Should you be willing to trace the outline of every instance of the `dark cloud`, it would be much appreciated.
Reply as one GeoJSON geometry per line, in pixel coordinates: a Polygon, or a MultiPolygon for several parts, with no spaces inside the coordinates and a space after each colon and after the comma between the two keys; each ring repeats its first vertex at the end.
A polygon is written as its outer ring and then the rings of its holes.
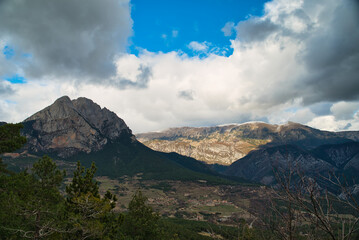
{"type": "MultiPolygon", "coordinates": [[[[290,100],[294,98],[302,98],[305,105],[310,105],[322,102],[351,101],[359,99],[359,0],[328,1],[323,8],[323,2],[307,0],[303,4],[302,8],[295,9],[291,12],[281,10],[274,19],[267,15],[261,18],[254,17],[237,24],[237,38],[242,42],[249,44],[257,42],[265,41],[268,37],[273,35],[277,38],[285,37],[291,39],[303,48],[298,52],[297,59],[298,63],[304,65],[306,69],[306,74],[301,75],[298,79],[291,79],[287,81],[294,83],[283,92],[290,93],[272,96],[273,99],[267,99],[268,104],[276,104],[290,100]],[[310,18],[310,12],[314,9],[321,9],[316,20],[310,18]]],[[[279,89],[284,86],[278,86],[279,89]]]]}
{"type": "Polygon", "coordinates": [[[305,103],[311,103],[319,101],[324,101],[355,100],[359,99],[359,13],[358,2],[353,0],[344,0],[334,11],[331,15],[332,17],[328,25],[331,27],[320,29],[306,42],[306,48],[300,56],[302,61],[306,64],[308,75],[304,82],[304,88],[307,94],[304,99],[305,103]]]}
{"type": "Polygon", "coordinates": [[[239,22],[239,23],[236,28],[237,32],[237,35],[241,41],[248,42],[262,41],[264,40],[270,35],[274,33],[279,30],[280,30],[280,27],[272,22],[268,19],[255,18],[251,18],[251,19],[245,21],[239,22]]]}
{"type": "Polygon", "coordinates": [[[302,82],[303,96],[304,104],[310,104],[322,101],[329,101],[333,102],[340,101],[351,101],[359,99],[359,6],[358,1],[352,0],[346,0],[340,2],[330,15],[330,19],[323,28],[320,28],[313,32],[305,41],[305,49],[299,56],[300,61],[304,63],[308,71],[307,75],[302,82]]]}
{"type": "Polygon", "coordinates": [[[136,81],[132,81],[127,79],[119,79],[116,85],[121,89],[126,89],[131,88],[140,89],[147,88],[148,84],[149,81],[152,76],[152,71],[150,67],[142,65],[141,64],[138,70],[141,72],[136,76],[136,81]]]}
{"type": "Polygon", "coordinates": [[[194,100],[194,94],[192,90],[182,90],[184,91],[179,91],[178,93],[178,97],[186,100],[194,100]]]}
{"type": "Polygon", "coordinates": [[[276,34],[282,36],[287,36],[299,39],[302,39],[308,36],[313,25],[308,15],[301,9],[297,9],[290,13],[280,13],[276,22],[274,22],[269,18],[265,18],[253,17],[247,20],[239,22],[236,28],[237,32],[237,36],[241,42],[256,42],[263,41],[271,35],[276,34]],[[289,18],[295,18],[297,22],[302,22],[303,29],[297,30],[289,28],[282,24],[289,18]]]}
{"type": "Polygon", "coordinates": [[[5,83],[4,81],[0,81],[0,96],[4,96],[11,95],[15,93],[15,91],[10,85],[5,83]]]}
{"type": "Polygon", "coordinates": [[[333,105],[332,103],[326,102],[318,102],[320,103],[316,103],[310,106],[310,110],[315,114],[319,116],[322,116],[331,114],[331,108],[333,105]]]}
{"type": "Polygon", "coordinates": [[[31,54],[32,57],[21,63],[26,77],[41,78],[52,76],[95,80],[93,81],[115,75],[116,71],[113,61],[116,54],[125,50],[127,40],[132,31],[132,21],[130,15],[129,0],[63,0],[59,1],[39,0],[1,0],[0,5],[0,27],[1,37],[16,50],[31,54]]]}

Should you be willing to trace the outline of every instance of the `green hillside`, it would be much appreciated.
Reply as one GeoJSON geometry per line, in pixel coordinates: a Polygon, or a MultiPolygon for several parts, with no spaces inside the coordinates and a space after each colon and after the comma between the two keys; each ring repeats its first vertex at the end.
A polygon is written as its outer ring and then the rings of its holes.
{"type": "Polygon", "coordinates": [[[154,151],[138,142],[130,142],[125,139],[118,139],[120,140],[107,144],[102,150],[88,154],[84,153],[81,153],[65,160],[70,162],[79,161],[86,166],[90,166],[91,162],[95,162],[98,168],[97,175],[108,176],[112,178],[117,178],[125,175],[132,176],[138,174],[140,175],[142,179],[167,180],[178,180],[189,181],[204,180],[211,184],[236,184],[238,181],[231,180],[214,172],[206,165],[193,159],[175,154],[167,154],[154,151]]]}

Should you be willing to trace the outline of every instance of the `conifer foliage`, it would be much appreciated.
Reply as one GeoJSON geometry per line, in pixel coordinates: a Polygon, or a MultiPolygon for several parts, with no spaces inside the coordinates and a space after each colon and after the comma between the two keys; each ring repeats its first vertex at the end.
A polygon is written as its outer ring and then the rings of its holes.
{"type": "Polygon", "coordinates": [[[112,211],[117,200],[116,196],[111,194],[110,192],[107,192],[104,197],[100,197],[98,183],[94,179],[94,175],[96,171],[96,167],[93,162],[91,166],[87,171],[78,161],[76,171],[74,172],[74,176],[71,183],[66,187],[67,199],[66,203],[69,216],[70,229],[69,231],[73,233],[70,239],[111,239],[110,237],[116,234],[117,228],[112,225],[115,223],[119,226],[122,222],[123,218],[121,214],[115,215],[112,211]]]}
{"type": "Polygon", "coordinates": [[[161,233],[158,224],[160,218],[158,213],[154,212],[150,206],[146,205],[147,197],[144,196],[141,191],[137,191],[129,204],[128,210],[128,214],[125,216],[125,220],[123,228],[126,235],[131,236],[135,239],[142,240],[153,240],[160,239],[161,233]]]}

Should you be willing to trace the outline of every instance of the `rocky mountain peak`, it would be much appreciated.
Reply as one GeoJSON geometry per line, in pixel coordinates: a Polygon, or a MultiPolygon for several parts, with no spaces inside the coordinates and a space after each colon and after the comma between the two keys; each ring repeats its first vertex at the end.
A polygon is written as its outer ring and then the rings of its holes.
{"type": "Polygon", "coordinates": [[[115,113],[111,111],[106,108],[102,108],[91,100],[83,97],[77,99],[72,101],[73,105],[77,112],[83,116],[87,121],[100,131],[100,133],[111,139],[115,139],[120,136],[120,134],[124,131],[131,133],[131,132],[123,120],[118,117],[115,113]]]}
{"type": "Polygon", "coordinates": [[[74,115],[74,108],[72,102],[68,96],[63,96],[55,101],[53,104],[38,112],[23,121],[28,121],[40,119],[45,120],[57,119],[69,117],[70,115],[74,115]]]}
{"type": "Polygon", "coordinates": [[[63,96],[55,101],[53,104],[36,113],[24,121],[25,128],[23,133],[28,139],[27,148],[33,152],[55,152],[58,156],[67,157],[79,152],[88,152],[97,151],[101,149],[106,145],[108,141],[115,141],[121,138],[126,138],[130,141],[135,141],[134,136],[123,120],[114,113],[105,108],[102,108],[91,100],[82,97],[72,101],[68,96],[63,96]]]}

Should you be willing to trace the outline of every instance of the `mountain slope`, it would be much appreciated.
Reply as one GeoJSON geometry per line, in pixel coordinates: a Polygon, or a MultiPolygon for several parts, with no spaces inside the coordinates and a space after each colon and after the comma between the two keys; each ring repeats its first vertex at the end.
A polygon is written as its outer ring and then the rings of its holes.
{"type": "Polygon", "coordinates": [[[170,154],[159,153],[148,148],[136,140],[131,131],[127,126],[124,121],[115,114],[105,108],[101,109],[99,105],[88,99],[84,98],[80,98],[72,101],[66,96],[57,100],[51,105],[28,118],[23,123],[25,127],[21,133],[27,137],[28,141],[24,147],[23,151],[39,156],[45,154],[68,161],[76,161],[80,160],[84,165],[89,165],[93,160],[98,167],[98,174],[113,177],[120,177],[126,175],[133,175],[140,174],[142,178],[149,179],[194,180],[206,180],[213,183],[227,183],[231,182],[213,171],[204,164],[193,159],[188,159],[184,157],[183,161],[178,161],[178,156],[174,156],[170,154]]]}
{"type": "Polygon", "coordinates": [[[330,172],[335,174],[342,179],[344,175],[349,184],[359,181],[359,142],[347,142],[349,143],[323,145],[309,151],[294,145],[283,145],[265,148],[251,152],[245,157],[235,162],[226,169],[226,174],[233,176],[241,177],[245,179],[266,184],[270,184],[274,183],[273,171],[276,169],[287,169],[298,170],[307,176],[319,179],[322,184],[327,184],[321,176],[325,176],[330,172]]]}
{"type": "Polygon", "coordinates": [[[326,173],[329,171],[336,171],[336,168],[329,163],[312,155],[309,151],[304,150],[294,145],[282,145],[258,150],[250,153],[245,157],[235,162],[227,168],[226,174],[233,176],[237,176],[249,180],[266,184],[272,184],[275,180],[272,172],[276,169],[290,169],[294,170],[297,169],[303,172],[307,175],[313,176],[322,173],[326,173]]]}
{"type": "Polygon", "coordinates": [[[334,166],[340,169],[343,169],[346,165],[353,157],[359,153],[359,143],[357,142],[348,142],[350,143],[336,144],[324,145],[320,146],[312,151],[312,152],[315,156],[324,160],[330,163],[334,166]]]}
{"type": "Polygon", "coordinates": [[[154,150],[166,152],[174,152],[200,160],[209,163],[216,163],[224,165],[228,165],[245,156],[250,152],[265,147],[269,147],[289,144],[298,146],[309,150],[324,144],[336,144],[354,141],[359,139],[359,132],[342,132],[338,133],[318,130],[313,128],[296,123],[290,122],[283,125],[275,125],[259,122],[250,122],[250,123],[226,125],[222,126],[195,128],[186,127],[180,128],[174,128],[161,132],[137,134],[138,140],[154,150]]]}

